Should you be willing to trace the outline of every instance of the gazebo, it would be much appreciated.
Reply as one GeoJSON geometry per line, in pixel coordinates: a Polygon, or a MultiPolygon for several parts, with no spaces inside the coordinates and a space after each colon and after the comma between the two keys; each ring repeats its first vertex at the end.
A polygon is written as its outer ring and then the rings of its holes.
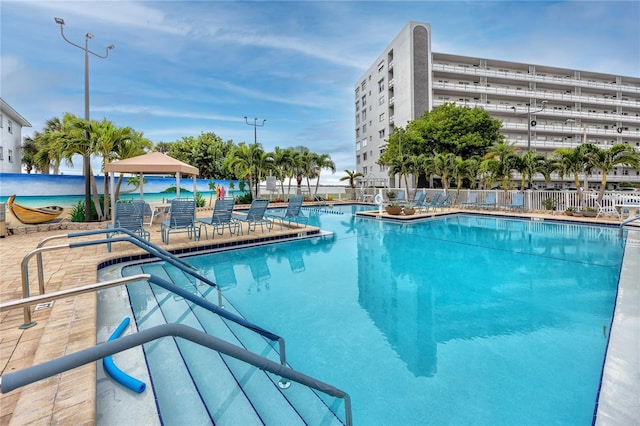
{"type": "Polygon", "coordinates": [[[109,174],[110,184],[112,218],[115,217],[114,211],[115,201],[115,173],[123,173],[138,174],[140,177],[140,196],[144,199],[143,180],[145,174],[176,174],[176,197],[180,197],[180,180],[182,175],[193,175],[193,190],[194,198],[197,191],[197,183],[196,178],[199,173],[199,169],[159,152],[150,153],[126,159],[112,162],[105,165],[105,174],[109,174]]]}

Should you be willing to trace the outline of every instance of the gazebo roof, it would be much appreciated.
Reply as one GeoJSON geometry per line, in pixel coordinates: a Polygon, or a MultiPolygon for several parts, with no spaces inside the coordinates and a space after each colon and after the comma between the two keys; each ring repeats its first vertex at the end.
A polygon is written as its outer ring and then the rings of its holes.
{"type": "Polygon", "coordinates": [[[197,168],[182,162],[160,152],[153,152],[147,154],[122,160],[112,162],[105,165],[105,173],[113,172],[128,173],[158,174],[173,173],[187,174],[196,176],[200,173],[197,168]]]}

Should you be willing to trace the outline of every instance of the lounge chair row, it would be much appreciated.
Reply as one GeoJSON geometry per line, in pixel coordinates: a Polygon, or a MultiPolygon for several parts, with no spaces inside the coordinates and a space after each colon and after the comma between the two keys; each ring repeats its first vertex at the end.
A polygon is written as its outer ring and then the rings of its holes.
{"type": "MultiPolygon", "coordinates": [[[[437,192],[429,201],[426,197],[426,194],[422,191],[417,191],[414,198],[407,204],[412,206],[418,210],[427,213],[432,207],[434,211],[438,208],[443,209],[452,206],[451,193],[437,192]]],[[[488,192],[483,202],[478,200],[478,192],[471,191],[466,201],[458,203],[462,207],[489,208],[498,208],[497,198],[495,192],[488,192]]],[[[513,195],[511,202],[505,206],[505,210],[509,210],[524,209],[524,193],[517,193],[513,195]]]]}
{"type": "MultiPolygon", "coordinates": [[[[273,227],[274,222],[279,222],[282,230],[286,222],[290,228],[293,222],[306,225],[309,220],[302,212],[303,197],[293,197],[289,201],[286,211],[281,215],[267,215],[269,200],[265,199],[255,199],[245,214],[234,214],[235,199],[225,199],[216,201],[211,217],[205,218],[196,218],[196,201],[191,198],[177,198],[172,200],[168,214],[169,218],[162,221],[161,226],[162,241],[168,245],[171,233],[187,232],[189,239],[199,240],[203,226],[205,231],[205,236],[208,240],[208,227],[212,227],[212,238],[215,234],[222,235],[227,228],[230,235],[243,234],[243,223],[246,223],[247,233],[256,232],[258,225],[263,233],[265,226],[269,232],[273,227]]],[[[150,233],[144,227],[144,217],[149,215],[151,209],[149,205],[142,200],[119,200],[116,204],[114,225],[110,225],[111,228],[123,228],[135,233],[146,239],[150,238],[150,233]]]]}

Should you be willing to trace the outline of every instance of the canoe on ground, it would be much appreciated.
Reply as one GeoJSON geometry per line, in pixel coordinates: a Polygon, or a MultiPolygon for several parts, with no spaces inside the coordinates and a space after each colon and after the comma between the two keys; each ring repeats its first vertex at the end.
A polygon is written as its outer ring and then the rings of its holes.
{"type": "Polygon", "coordinates": [[[8,208],[19,221],[25,224],[38,224],[51,221],[57,218],[63,212],[64,208],[59,206],[31,207],[24,206],[14,202],[15,195],[11,195],[7,201],[8,208]]]}

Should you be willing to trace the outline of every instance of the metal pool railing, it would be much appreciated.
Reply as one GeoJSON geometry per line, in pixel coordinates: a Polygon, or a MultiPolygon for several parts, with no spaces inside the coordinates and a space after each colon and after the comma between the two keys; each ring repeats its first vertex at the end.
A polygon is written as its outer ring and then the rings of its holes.
{"type": "MultiPolygon", "coordinates": [[[[21,266],[22,270],[22,282],[23,298],[28,298],[30,294],[29,286],[28,267],[29,260],[35,255],[41,256],[43,252],[57,250],[65,248],[76,248],[102,244],[110,244],[118,242],[127,242],[135,245],[152,255],[176,267],[186,273],[218,290],[218,307],[206,301],[206,303],[211,304],[212,310],[215,306],[216,313],[221,316],[278,343],[281,364],[286,365],[286,346],[283,338],[256,325],[249,322],[242,318],[223,310],[221,290],[217,284],[199,273],[197,269],[163,249],[125,229],[118,228],[103,230],[97,230],[68,234],[68,238],[101,234],[123,233],[129,236],[76,242],[53,246],[43,246],[46,242],[56,238],[61,238],[65,235],[49,237],[41,242],[38,247],[30,252],[23,258],[21,266]]],[[[158,285],[172,285],[171,291],[178,293],[185,293],[180,295],[187,299],[201,299],[171,284],[164,282],[159,278],[155,278],[158,285]]],[[[31,308],[28,304],[24,306],[24,323],[19,327],[23,329],[32,327],[37,324],[31,320],[31,308]]],[[[45,294],[44,283],[44,275],[41,257],[38,258],[38,266],[39,290],[41,295],[45,294]]]]}
{"type": "MultiPolygon", "coordinates": [[[[106,357],[163,337],[180,337],[234,358],[281,377],[282,389],[287,387],[287,379],[334,397],[344,399],[346,425],[352,426],[352,415],[351,400],[349,394],[333,386],[294,370],[283,363],[278,363],[203,332],[181,324],[164,324],[110,341],[30,367],[0,376],[0,393],[6,393],[18,388],[106,357]]],[[[132,276],[26,298],[0,304],[0,310],[23,307],[46,300],[59,299],[95,291],[106,288],[144,280],[163,287],[214,313],[220,314],[219,308],[205,299],[196,296],[160,278],[150,274],[138,274],[132,276]]]]}

